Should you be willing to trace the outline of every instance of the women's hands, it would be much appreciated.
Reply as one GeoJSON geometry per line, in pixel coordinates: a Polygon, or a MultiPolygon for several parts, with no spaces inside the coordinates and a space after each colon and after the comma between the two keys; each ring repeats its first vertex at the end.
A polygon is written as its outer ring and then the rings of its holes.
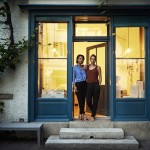
{"type": "Polygon", "coordinates": [[[75,85],[74,88],[75,92],[78,92],[77,87],[75,85]]]}

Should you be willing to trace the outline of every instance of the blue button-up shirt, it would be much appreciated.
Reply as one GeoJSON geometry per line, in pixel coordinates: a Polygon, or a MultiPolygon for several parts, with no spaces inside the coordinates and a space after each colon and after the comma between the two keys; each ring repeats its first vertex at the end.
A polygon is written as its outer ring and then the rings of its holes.
{"type": "Polygon", "coordinates": [[[77,65],[76,64],[73,68],[73,84],[75,84],[77,82],[85,81],[86,79],[86,73],[84,67],[81,68],[77,65]]]}

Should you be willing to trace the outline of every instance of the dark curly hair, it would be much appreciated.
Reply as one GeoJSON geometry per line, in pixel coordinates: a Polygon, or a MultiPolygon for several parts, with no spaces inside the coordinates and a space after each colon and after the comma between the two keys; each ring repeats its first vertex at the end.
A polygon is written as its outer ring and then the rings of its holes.
{"type": "Polygon", "coordinates": [[[78,55],[77,55],[76,59],[76,63],[78,63],[78,58],[81,57],[83,58],[83,62],[84,60],[84,55],[80,54],[78,55]]]}

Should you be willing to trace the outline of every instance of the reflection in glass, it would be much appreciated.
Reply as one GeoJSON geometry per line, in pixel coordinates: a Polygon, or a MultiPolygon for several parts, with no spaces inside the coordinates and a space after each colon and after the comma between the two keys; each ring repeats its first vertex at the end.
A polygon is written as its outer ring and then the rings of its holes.
{"type": "Polygon", "coordinates": [[[63,98],[67,97],[67,92],[66,94],[67,86],[67,61],[62,59],[63,60],[54,59],[50,60],[39,59],[38,64],[38,71],[39,69],[38,76],[38,97],[47,98],[63,98]]]}
{"type": "Polygon", "coordinates": [[[116,77],[116,98],[144,98],[145,96],[145,57],[144,28],[142,27],[125,27],[123,28],[116,28],[116,77]]]}
{"type": "Polygon", "coordinates": [[[106,23],[97,23],[93,24],[92,22],[92,24],[88,23],[90,24],[86,23],[81,23],[83,24],[76,23],[75,30],[75,36],[107,36],[107,28],[106,23]]]}

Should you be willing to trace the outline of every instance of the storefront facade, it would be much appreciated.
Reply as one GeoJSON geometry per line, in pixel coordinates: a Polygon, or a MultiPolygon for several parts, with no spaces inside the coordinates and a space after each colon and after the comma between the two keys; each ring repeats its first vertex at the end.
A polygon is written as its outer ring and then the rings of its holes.
{"type": "MultiPolygon", "coordinates": [[[[77,101],[72,84],[72,68],[76,63],[76,55],[81,54],[85,55],[85,60],[84,64],[88,64],[90,55],[94,53],[97,57],[97,65],[100,65],[102,69],[102,78],[103,78],[98,108],[98,115],[109,116],[112,121],[150,121],[150,94],[149,92],[150,82],[149,78],[150,74],[150,51],[149,47],[150,43],[150,13],[149,9],[150,5],[138,4],[105,4],[99,7],[95,0],[93,3],[75,4],[58,4],[51,3],[47,4],[43,3],[38,3],[18,4],[22,11],[28,11],[29,31],[29,36],[35,32],[34,44],[28,53],[29,66],[28,64],[28,122],[39,121],[70,121],[78,115],[77,101]]],[[[86,106],[86,112],[89,112],[86,106]]]]}
{"type": "Polygon", "coordinates": [[[149,17],[141,5],[141,11],[136,6],[132,6],[132,11],[129,6],[121,6],[119,7],[113,6],[100,9],[96,6],[79,6],[69,6],[65,5],[61,6],[39,6],[36,10],[36,6],[28,5],[28,7],[30,14],[30,34],[36,29],[36,42],[35,47],[29,52],[29,57],[36,62],[29,64],[29,71],[31,76],[29,78],[29,101],[31,108],[30,117],[30,121],[68,121],[73,119],[74,115],[74,103],[75,103],[72,86],[72,67],[75,63],[75,58],[78,52],[86,56],[86,63],[88,63],[89,55],[93,53],[96,54],[98,59],[97,64],[101,65],[103,74],[103,84],[104,90],[100,91],[102,92],[100,101],[106,100],[103,103],[103,113],[100,109],[100,114],[110,116],[112,120],[128,120],[126,121],[135,120],[140,121],[145,120],[149,120],[149,108],[148,110],[150,96],[148,92],[149,80],[148,81],[149,67],[149,17]],[[85,42],[87,46],[83,47],[85,42]],[[128,12],[124,11],[129,8],[128,12]],[[48,40],[43,40],[44,37],[48,40]],[[103,15],[102,11],[105,11],[103,15]],[[46,48],[43,46],[47,45],[46,48]]]}

